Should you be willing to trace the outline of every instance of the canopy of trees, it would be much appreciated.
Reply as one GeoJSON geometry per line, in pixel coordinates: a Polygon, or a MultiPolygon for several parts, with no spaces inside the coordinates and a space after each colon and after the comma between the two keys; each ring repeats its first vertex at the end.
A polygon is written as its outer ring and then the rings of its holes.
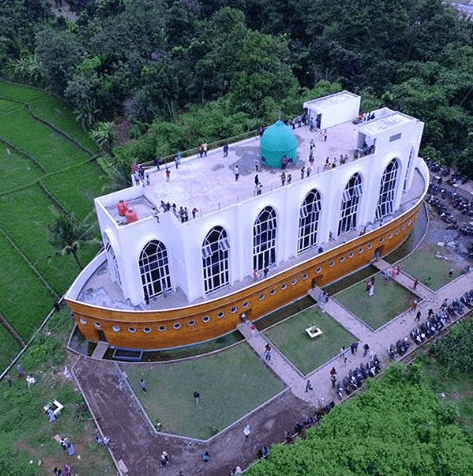
{"type": "MultiPolygon", "coordinates": [[[[456,162],[473,177],[473,23],[463,18],[445,2],[438,0],[351,0],[345,3],[326,0],[286,0],[279,2],[256,0],[74,0],[68,3],[77,20],[52,16],[47,0],[13,0],[0,3],[0,71],[3,76],[47,88],[66,99],[72,106],[78,119],[87,127],[94,128],[100,123],[120,122],[124,116],[130,125],[127,136],[146,142],[147,156],[134,156],[140,161],[192,145],[187,133],[183,141],[157,139],[154,131],[174,131],[187,122],[186,115],[190,113],[196,124],[189,133],[192,139],[211,140],[300,112],[300,100],[323,79],[333,86],[333,90],[345,88],[362,95],[365,110],[383,104],[413,115],[426,123],[422,154],[449,163],[456,162]],[[154,122],[149,138],[142,138],[154,122]]],[[[131,157],[136,151],[136,144],[121,153],[131,157]]],[[[320,89],[308,95],[321,94],[320,89]]]]}
{"type": "Polygon", "coordinates": [[[395,363],[380,380],[371,382],[366,392],[343,405],[337,406],[321,423],[319,427],[310,429],[305,440],[299,440],[292,446],[277,445],[271,448],[269,459],[259,462],[247,472],[248,476],[302,476],[313,475],[322,476],[343,475],[393,475],[400,476],[423,475],[440,476],[470,474],[473,470],[473,451],[468,434],[455,423],[457,413],[454,405],[440,400],[424,384],[418,383],[420,379],[421,365],[416,363],[409,368],[395,363]]]}

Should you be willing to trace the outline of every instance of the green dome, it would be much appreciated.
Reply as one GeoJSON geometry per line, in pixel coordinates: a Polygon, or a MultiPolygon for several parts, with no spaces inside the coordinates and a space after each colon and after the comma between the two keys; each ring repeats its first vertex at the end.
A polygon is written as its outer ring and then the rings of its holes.
{"type": "Polygon", "coordinates": [[[281,167],[282,159],[284,155],[295,162],[296,158],[297,142],[295,135],[291,127],[285,125],[282,121],[278,120],[277,122],[266,129],[261,139],[260,146],[260,160],[269,167],[281,167]]]}

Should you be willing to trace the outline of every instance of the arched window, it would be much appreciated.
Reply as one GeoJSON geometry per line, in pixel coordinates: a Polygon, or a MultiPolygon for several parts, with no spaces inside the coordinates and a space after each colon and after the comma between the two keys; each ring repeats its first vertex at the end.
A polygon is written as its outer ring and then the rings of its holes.
{"type": "Polygon", "coordinates": [[[253,231],[253,269],[260,271],[261,270],[272,265],[276,262],[276,229],[277,225],[276,218],[276,214],[273,208],[269,206],[263,209],[258,216],[254,224],[253,231]]]}
{"type": "Polygon", "coordinates": [[[313,188],[307,195],[300,209],[298,241],[298,251],[301,252],[311,247],[316,245],[318,224],[321,206],[321,200],[319,192],[313,188]]]}
{"type": "Polygon", "coordinates": [[[414,149],[412,146],[410,151],[407,168],[404,181],[403,190],[406,191],[407,187],[408,178],[412,163],[413,163],[414,153],[414,149]]]}
{"type": "Polygon", "coordinates": [[[121,282],[120,277],[117,260],[116,261],[116,256],[107,235],[104,236],[105,247],[108,265],[109,273],[112,280],[117,283],[121,286],[121,282]]]}
{"type": "Polygon", "coordinates": [[[343,193],[340,217],[338,229],[338,235],[349,231],[356,228],[357,224],[357,212],[360,199],[362,192],[362,180],[360,174],[355,173],[348,182],[343,193]]]}
{"type": "Polygon", "coordinates": [[[384,171],[381,181],[378,203],[376,210],[376,219],[381,219],[387,215],[391,214],[393,210],[395,195],[395,191],[399,170],[399,161],[396,159],[392,159],[389,163],[384,171]]]}
{"type": "Polygon", "coordinates": [[[139,262],[144,295],[150,298],[157,295],[167,292],[171,290],[171,283],[169,270],[169,266],[166,248],[162,242],[154,240],[146,245],[140,255],[139,262]]]}
{"type": "Polygon", "coordinates": [[[229,284],[229,251],[230,247],[226,232],[220,225],[210,230],[205,239],[202,246],[202,253],[204,280],[204,284],[205,294],[229,284]]]}

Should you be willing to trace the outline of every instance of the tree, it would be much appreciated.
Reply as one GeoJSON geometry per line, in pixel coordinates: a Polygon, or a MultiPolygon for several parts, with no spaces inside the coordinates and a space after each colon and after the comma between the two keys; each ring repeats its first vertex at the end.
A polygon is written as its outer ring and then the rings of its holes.
{"type": "Polygon", "coordinates": [[[78,256],[78,251],[80,247],[87,244],[92,245],[100,244],[92,235],[92,227],[85,223],[79,223],[72,213],[62,212],[51,206],[51,210],[54,216],[54,222],[48,227],[47,232],[48,242],[58,250],[51,257],[59,255],[63,256],[72,254],[80,269],[83,268],[78,256]]]}

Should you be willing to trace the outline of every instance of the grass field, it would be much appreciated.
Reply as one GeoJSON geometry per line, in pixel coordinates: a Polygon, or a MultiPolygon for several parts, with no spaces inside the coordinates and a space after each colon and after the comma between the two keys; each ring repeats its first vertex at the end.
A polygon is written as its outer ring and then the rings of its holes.
{"type": "MultiPolygon", "coordinates": [[[[0,227],[15,246],[1,233],[0,242],[4,251],[0,260],[0,311],[22,338],[26,341],[45,317],[57,298],[38,277],[38,272],[59,297],[78,274],[79,269],[71,256],[51,258],[56,250],[48,243],[46,229],[54,221],[50,208],[53,203],[50,193],[69,211],[82,220],[93,212],[93,198],[103,193],[104,178],[100,169],[95,163],[90,162],[91,156],[49,126],[38,121],[29,114],[23,102],[28,102],[33,112],[88,148],[92,153],[96,153],[98,148],[75,120],[73,114],[62,101],[48,95],[43,91],[0,81],[0,134],[17,147],[30,154],[32,159],[20,154],[13,148],[0,143],[0,172],[4,178],[0,187],[0,227]],[[39,185],[41,179],[46,188],[46,192],[39,185]],[[44,166],[45,172],[36,162],[44,166]]],[[[97,249],[85,247],[79,250],[80,258],[85,265],[94,255],[97,249]]],[[[4,352],[0,361],[0,371],[17,351],[14,345],[12,353],[4,352]]]]}
{"type": "MultiPolygon", "coordinates": [[[[29,390],[24,378],[18,378],[16,371],[11,371],[12,387],[4,379],[0,384],[1,397],[0,402],[0,460],[14,463],[15,467],[24,471],[15,473],[27,475],[51,474],[55,466],[62,467],[67,460],[72,466],[75,474],[91,476],[115,476],[116,471],[107,451],[95,442],[95,425],[90,412],[78,413],[76,408],[84,402],[82,396],[75,388],[74,382],[64,378],[63,369],[67,363],[64,343],[71,329],[72,323],[68,311],[64,309],[52,317],[47,326],[40,334],[33,345],[21,359],[21,363],[26,372],[34,377],[36,381],[29,390]],[[57,420],[52,424],[47,421],[43,407],[55,399],[64,404],[64,408],[57,420]],[[55,439],[56,435],[69,438],[76,448],[76,455],[72,458],[66,458],[61,446],[55,439]],[[35,469],[23,469],[28,466],[31,459],[35,469]],[[41,461],[41,468],[36,464],[41,461]]],[[[3,343],[1,329],[0,330],[0,343],[3,343]]]]}
{"type": "Polygon", "coordinates": [[[0,270],[0,283],[2,283],[2,291],[0,295],[0,310],[24,340],[28,339],[37,327],[43,320],[53,305],[56,299],[45,287],[27,264],[15,251],[6,239],[0,234],[0,246],[3,252],[0,270]],[[18,296],[26,296],[19,300],[18,296]]]}
{"type": "Polygon", "coordinates": [[[98,153],[99,149],[90,137],[78,124],[71,109],[61,100],[52,96],[44,96],[36,98],[29,104],[33,113],[42,119],[56,125],[60,124],[60,130],[64,132],[77,141],[93,153],[98,153]]]}
{"type": "Polygon", "coordinates": [[[0,368],[5,368],[16,354],[21,350],[19,346],[7,331],[0,325],[0,368]]]}
{"type": "Polygon", "coordinates": [[[347,347],[356,339],[336,321],[317,306],[314,306],[299,313],[279,324],[271,328],[265,332],[266,337],[305,375],[309,373],[338,354],[342,346],[347,347]],[[312,340],[304,330],[314,325],[320,328],[324,333],[320,336],[312,340]]]}
{"type": "Polygon", "coordinates": [[[162,423],[162,431],[202,439],[209,438],[272,397],[283,389],[283,385],[252,351],[246,343],[241,343],[223,352],[187,361],[150,366],[135,366],[127,371],[128,377],[153,424],[162,423]],[[143,393],[140,388],[140,378],[146,380],[147,392],[143,393]],[[199,405],[195,404],[193,397],[195,390],[201,394],[199,405]]]}
{"type": "Polygon", "coordinates": [[[419,249],[402,261],[403,270],[410,275],[416,278],[431,289],[436,291],[461,274],[464,265],[450,258],[451,254],[446,248],[435,245],[428,245],[424,243],[419,249]],[[454,271],[451,279],[449,276],[449,271],[454,271]]]}
{"type": "Polygon", "coordinates": [[[336,300],[356,316],[370,326],[374,331],[390,320],[410,308],[414,299],[414,295],[404,288],[392,281],[385,285],[381,275],[378,272],[375,276],[375,289],[373,297],[368,297],[366,291],[366,280],[360,282],[333,296],[336,300]]]}

